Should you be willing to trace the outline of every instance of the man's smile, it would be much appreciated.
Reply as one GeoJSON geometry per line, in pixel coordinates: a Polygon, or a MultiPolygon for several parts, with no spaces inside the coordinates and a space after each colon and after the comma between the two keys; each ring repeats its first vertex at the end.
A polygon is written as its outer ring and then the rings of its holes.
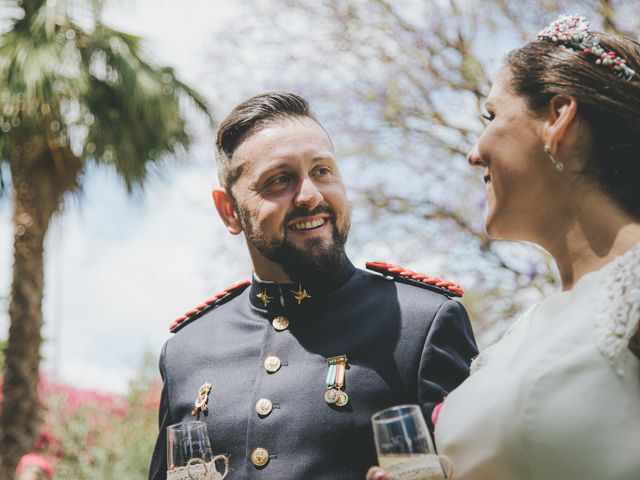
{"type": "Polygon", "coordinates": [[[328,219],[324,217],[317,218],[309,217],[301,218],[289,223],[288,228],[295,231],[302,231],[313,230],[318,228],[324,225],[328,219]]]}

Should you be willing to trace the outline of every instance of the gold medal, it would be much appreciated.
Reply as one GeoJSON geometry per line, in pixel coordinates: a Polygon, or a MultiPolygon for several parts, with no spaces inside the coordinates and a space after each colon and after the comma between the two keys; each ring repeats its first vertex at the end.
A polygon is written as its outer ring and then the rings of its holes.
{"type": "Polygon", "coordinates": [[[341,407],[345,406],[348,403],[349,399],[347,393],[343,391],[340,391],[338,395],[338,399],[335,403],[336,406],[341,407]]]}
{"type": "Polygon", "coordinates": [[[340,393],[338,390],[331,388],[326,391],[324,397],[325,401],[330,404],[334,404],[338,401],[340,393]]]}
{"type": "Polygon", "coordinates": [[[325,392],[324,399],[329,404],[334,404],[339,407],[345,406],[348,402],[348,396],[343,390],[345,383],[345,373],[347,366],[347,355],[339,355],[337,356],[327,358],[328,370],[326,380],[327,391],[325,392]]]}

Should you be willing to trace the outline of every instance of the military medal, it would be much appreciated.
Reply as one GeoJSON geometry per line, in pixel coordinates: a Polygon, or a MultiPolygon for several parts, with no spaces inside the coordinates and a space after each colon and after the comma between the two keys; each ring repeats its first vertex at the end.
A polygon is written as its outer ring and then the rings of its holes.
{"type": "Polygon", "coordinates": [[[330,404],[334,404],[338,401],[339,397],[339,391],[333,388],[328,388],[324,396],[325,401],[330,404]]]}
{"type": "Polygon", "coordinates": [[[330,404],[335,404],[339,397],[339,391],[335,388],[335,380],[337,368],[336,369],[336,364],[328,359],[329,366],[327,375],[326,380],[327,389],[324,396],[325,401],[330,404]]]}
{"type": "Polygon", "coordinates": [[[338,398],[335,404],[340,407],[344,406],[348,403],[349,399],[347,394],[343,391],[340,391],[339,394],[338,398]]]}
{"type": "Polygon", "coordinates": [[[345,406],[348,402],[348,395],[343,391],[344,385],[345,375],[347,364],[347,359],[346,355],[327,358],[328,367],[328,371],[326,379],[326,383],[327,389],[324,396],[325,402],[341,407],[345,406]]]}
{"type": "Polygon", "coordinates": [[[212,388],[212,384],[206,382],[199,388],[197,397],[194,404],[194,407],[191,413],[192,415],[196,415],[200,411],[206,413],[208,409],[207,404],[209,399],[209,395],[212,388]]]}

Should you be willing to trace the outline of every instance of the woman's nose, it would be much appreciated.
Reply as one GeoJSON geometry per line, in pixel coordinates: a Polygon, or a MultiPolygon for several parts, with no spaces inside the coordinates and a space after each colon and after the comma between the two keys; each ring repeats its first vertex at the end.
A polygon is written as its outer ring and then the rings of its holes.
{"type": "Polygon", "coordinates": [[[467,160],[470,165],[474,167],[480,167],[484,166],[479,153],[478,144],[476,143],[468,153],[467,156],[467,160]]]}

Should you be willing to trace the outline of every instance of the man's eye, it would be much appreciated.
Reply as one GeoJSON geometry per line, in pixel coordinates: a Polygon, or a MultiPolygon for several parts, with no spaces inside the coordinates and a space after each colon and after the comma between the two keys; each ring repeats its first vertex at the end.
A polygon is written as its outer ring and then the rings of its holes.
{"type": "Polygon", "coordinates": [[[287,175],[279,175],[269,180],[268,184],[273,185],[280,185],[288,183],[289,179],[291,178],[287,175]]]}
{"type": "Polygon", "coordinates": [[[315,172],[316,174],[322,176],[326,176],[331,174],[331,169],[327,167],[320,167],[315,170],[315,172]]]}

